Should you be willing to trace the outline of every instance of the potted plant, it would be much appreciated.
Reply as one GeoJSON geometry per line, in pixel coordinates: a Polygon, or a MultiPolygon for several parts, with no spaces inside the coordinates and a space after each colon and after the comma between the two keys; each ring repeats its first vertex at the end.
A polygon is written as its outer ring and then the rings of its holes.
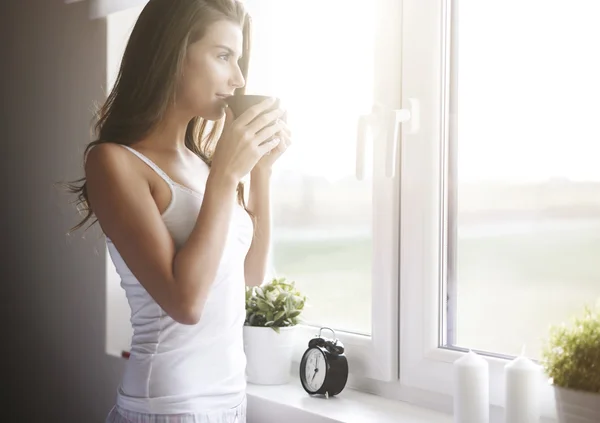
{"type": "Polygon", "coordinates": [[[586,306],[582,315],[574,317],[570,326],[564,324],[551,327],[549,336],[542,351],[542,358],[541,363],[553,386],[559,423],[597,423],[600,418],[600,305],[595,308],[586,306]]]}
{"type": "Polygon", "coordinates": [[[300,316],[306,302],[306,297],[297,290],[293,281],[287,282],[285,278],[275,278],[270,282],[257,287],[246,287],[246,318],[244,328],[244,347],[247,359],[247,381],[254,384],[273,385],[286,384],[289,380],[291,372],[292,356],[294,349],[294,341],[295,327],[300,321],[300,316]]]}

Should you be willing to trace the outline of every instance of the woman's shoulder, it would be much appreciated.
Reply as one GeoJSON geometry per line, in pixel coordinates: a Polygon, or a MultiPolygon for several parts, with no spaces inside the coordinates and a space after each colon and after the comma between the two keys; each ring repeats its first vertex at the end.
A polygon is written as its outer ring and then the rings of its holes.
{"type": "Polygon", "coordinates": [[[90,159],[94,162],[97,161],[108,161],[115,160],[119,158],[124,156],[125,148],[117,143],[113,142],[96,142],[91,145],[88,150],[85,157],[85,163],[87,164],[90,159]]]}
{"type": "Polygon", "coordinates": [[[89,149],[85,159],[85,170],[86,178],[98,177],[102,178],[119,179],[131,177],[133,163],[131,159],[131,155],[123,146],[113,142],[102,142],[95,145],[89,149]]]}

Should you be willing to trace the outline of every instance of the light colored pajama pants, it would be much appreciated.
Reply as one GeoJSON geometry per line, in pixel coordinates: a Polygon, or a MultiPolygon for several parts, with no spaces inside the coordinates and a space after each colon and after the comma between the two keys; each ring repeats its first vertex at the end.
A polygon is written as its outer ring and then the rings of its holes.
{"type": "Polygon", "coordinates": [[[246,410],[247,400],[245,399],[241,404],[233,408],[227,410],[204,413],[188,414],[174,414],[170,415],[158,414],[147,414],[129,411],[115,405],[111,410],[104,423],[246,423],[246,410]]]}

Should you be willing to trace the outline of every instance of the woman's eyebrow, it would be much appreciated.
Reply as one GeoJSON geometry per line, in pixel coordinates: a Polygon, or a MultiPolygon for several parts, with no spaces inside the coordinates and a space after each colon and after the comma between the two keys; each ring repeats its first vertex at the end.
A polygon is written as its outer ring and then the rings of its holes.
{"type": "Polygon", "coordinates": [[[231,55],[235,56],[236,55],[235,53],[230,47],[223,45],[218,44],[218,45],[213,46],[216,48],[221,48],[225,50],[231,55]]]}

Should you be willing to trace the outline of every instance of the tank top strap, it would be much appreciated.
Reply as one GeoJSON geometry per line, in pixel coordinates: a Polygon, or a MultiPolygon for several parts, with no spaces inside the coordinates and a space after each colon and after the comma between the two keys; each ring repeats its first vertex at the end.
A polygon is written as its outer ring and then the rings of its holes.
{"type": "Polygon", "coordinates": [[[128,146],[123,144],[118,144],[130,151],[143,161],[150,167],[171,187],[176,185],[168,175],[150,159],[138,151],[128,146]]]}

